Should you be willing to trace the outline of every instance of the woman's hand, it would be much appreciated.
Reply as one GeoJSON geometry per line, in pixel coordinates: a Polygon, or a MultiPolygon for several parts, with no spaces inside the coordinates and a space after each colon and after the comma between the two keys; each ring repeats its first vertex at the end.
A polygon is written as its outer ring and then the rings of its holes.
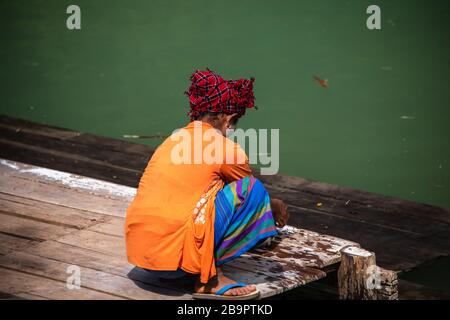
{"type": "Polygon", "coordinates": [[[290,215],[287,209],[287,206],[282,200],[274,198],[271,198],[271,206],[274,219],[277,226],[278,227],[282,227],[286,225],[289,219],[290,215]]]}

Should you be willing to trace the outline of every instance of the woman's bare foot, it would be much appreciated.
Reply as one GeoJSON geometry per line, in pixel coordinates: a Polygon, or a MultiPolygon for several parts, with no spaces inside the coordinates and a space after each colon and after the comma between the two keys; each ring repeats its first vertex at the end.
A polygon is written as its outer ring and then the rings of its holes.
{"type": "MultiPolygon", "coordinates": [[[[199,279],[197,281],[195,285],[195,293],[214,293],[216,292],[226,285],[235,283],[237,282],[225,277],[225,276],[220,268],[217,268],[217,276],[211,278],[207,284],[202,284],[199,279]]],[[[229,296],[234,296],[245,295],[256,291],[256,285],[248,285],[244,287],[240,287],[229,289],[223,294],[229,296]]]]}

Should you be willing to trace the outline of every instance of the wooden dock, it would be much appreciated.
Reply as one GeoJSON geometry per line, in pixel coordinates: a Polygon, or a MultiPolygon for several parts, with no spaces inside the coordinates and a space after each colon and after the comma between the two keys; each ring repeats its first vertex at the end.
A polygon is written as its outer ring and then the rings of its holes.
{"type": "MultiPolygon", "coordinates": [[[[145,271],[132,267],[126,260],[124,241],[124,218],[125,212],[137,189],[112,183],[36,166],[0,159],[0,202],[1,206],[0,241],[0,291],[16,297],[31,297],[67,299],[104,299],[186,299],[191,297],[193,282],[181,283],[162,282],[148,275],[145,271]],[[70,290],[66,288],[66,282],[69,277],[70,266],[80,267],[81,290],[70,290]]],[[[269,297],[327,276],[324,268],[339,262],[341,249],[358,245],[353,242],[319,234],[311,231],[287,227],[275,240],[273,251],[260,248],[239,258],[225,266],[224,272],[234,279],[256,284],[263,298],[269,297]],[[290,255],[291,259],[279,257],[282,253],[290,255]]]]}
{"type": "MultiPolygon", "coordinates": [[[[136,189],[131,187],[4,159],[0,159],[0,202],[1,206],[0,217],[0,291],[12,297],[22,298],[73,299],[191,299],[193,281],[165,282],[151,276],[141,269],[132,267],[126,260],[124,241],[124,218],[126,209],[136,193],[136,189]],[[71,268],[78,270],[80,278],[80,290],[72,290],[71,268]]],[[[285,226],[269,248],[258,248],[225,265],[224,271],[231,279],[256,284],[262,298],[267,298],[326,277],[329,267],[338,265],[341,261],[341,252],[348,250],[362,250],[357,243],[303,229],[285,226]]],[[[389,297],[396,298],[396,275],[392,281],[394,294],[389,293],[389,297]]],[[[343,279],[355,278],[352,274],[343,279]]]]}
{"type": "MultiPolygon", "coordinates": [[[[193,285],[187,281],[184,288],[149,277],[126,263],[122,234],[124,210],[130,200],[153,149],[147,146],[2,116],[0,120],[1,195],[0,260],[1,278],[9,280],[1,282],[0,290],[4,297],[41,298],[101,298],[134,299],[189,298],[193,285]],[[67,290],[65,283],[68,276],[66,269],[71,265],[80,265],[84,283],[81,290],[67,290]]],[[[291,215],[291,224],[300,229],[286,229],[283,238],[278,239],[278,249],[292,252],[292,248],[303,248],[297,254],[299,260],[292,263],[256,252],[237,261],[227,269],[231,276],[243,280],[256,278],[263,297],[269,297],[319,279],[337,271],[341,257],[340,249],[358,244],[376,254],[377,264],[384,268],[402,272],[450,252],[450,210],[294,177],[277,176],[259,177],[265,184],[270,194],[287,201],[291,215]],[[316,253],[308,257],[309,250],[316,253]]],[[[413,298],[407,291],[411,289],[433,294],[419,285],[403,282],[405,298],[413,298]]],[[[400,297],[402,297],[402,282],[400,282],[400,297]]]]}

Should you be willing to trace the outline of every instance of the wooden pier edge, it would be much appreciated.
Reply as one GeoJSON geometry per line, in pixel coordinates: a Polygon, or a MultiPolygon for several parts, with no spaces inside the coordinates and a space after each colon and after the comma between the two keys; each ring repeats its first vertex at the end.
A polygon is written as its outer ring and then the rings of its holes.
{"type": "MultiPolygon", "coordinates": [[[[283,199],[288,205],[291,215],[290,224],[296,227],[327,234],[356,242],[371,252],[376,252],[377,262],[381,267],[401,273],[450,254],[450,209],[349,188],[291,176],[276,175],[259,177],[271,195],[283,199]]],[[[11,160],[97,179],[131,187],[136,187],[149,158],[155,149],[151,146],[72,130],[46,124],[0,115],[0,158],[11,160]]],[[[450,299],[450,293],[398,278],[399,299],[450,299]]],[[[324,286],[324,292],[328,290],[329,279],[333,279],[333,288],[337,287],[337,265],[329,272],[329,276],[320,281],[324,286]]],[[[19,239],[10,234],[4,234],[6,240],[19,239]]],[[[24,246],[28,240],[21,239],[24,246]]],[[[304,297],[310,299],[309,291],[304,297]]]]}

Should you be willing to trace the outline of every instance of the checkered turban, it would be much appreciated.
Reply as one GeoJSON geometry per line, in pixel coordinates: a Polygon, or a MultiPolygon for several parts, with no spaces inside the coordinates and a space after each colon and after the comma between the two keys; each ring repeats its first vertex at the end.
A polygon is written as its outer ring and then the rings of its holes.
{"type": "Polygon", "coordinates": [[[201,114],[207,112],[231,114],[238,113],[240,117],[245,114],[246,108],[250,108],[254,107],[254,99],[253,86],[254,78],[234,80],[225,80],[220,76],[208,69],[205,71],[196,71],[190,76],[191,84],[189,88],[185,93],[189,97],[190,107],[189,115],[192,121],[201,114]]]}

